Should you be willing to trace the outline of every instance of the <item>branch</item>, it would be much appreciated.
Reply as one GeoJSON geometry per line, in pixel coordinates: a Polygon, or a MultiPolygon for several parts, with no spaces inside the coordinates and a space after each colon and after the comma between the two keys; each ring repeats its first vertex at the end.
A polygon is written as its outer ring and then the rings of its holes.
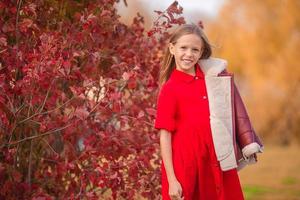
{"type": "Polygon", "coordinates": [[[50,91],[51,88],[55,80],[55,77],[51,82],[48,89],[44,100],[42,105],[41,106],[39,110],[39,113],[41,113],[44,108],[46,102],[48,98],[50,91]]]}
{"type": "Polygon", "coordinates": [[[81,197],[83,189],[82,191],[82,188],[83,184],[82,186],[82,181],[80,178],[80,190],[76,196],[75,200],[76,199],[80,198],[81,200],[80,196],[81,197]]]}
{"type": "Polygon", "coordinates": [[[19,112],[24,108],[25,104],[24,102],[20,107],[16,109],[14,113],[15,115],[19,113],[17,112],[19,112]]]}
{"type": "Polygon", "coordinates": [[[58,154],[47,141],[43,138],[42,137],[42,141],[44,141],[54,153],[58,155],[58,154]]]}
{"type": "MultiPolygon", "coordinates": [[[[18,56],[19,52],[19,29],[18,27],[19,23],[19,19],[20,11],[22,3],[23,0],[19,0],[18,4],[16,20],[15,24],[16,28],[15,32],[16,36],[16,66],[17,64],[16,68],[19,69],[19,60],[18,56]]],[[[15,80],[18,80],[18,70],[15,76],[15,80]]]]}
{"type": "Polygon", "coordinates": [[[61,105],[57,107],[52,110],[47,111],[42,113],[39,112],[34,114],[27,118],[17,123],[19,124],[23,123],[29,120],[38,115],[41,115],[48,114],[57,110],[61,108],[67,104],[76,97],[74,95],[73,97],[61,105]]]}
{"type": "Polygon", "coordinates": [[[51,130],[39,135],[32,136],[24,138],[20,140],[12,142],[12,143],[5,144],[1,147],[2,149],[4,145],[5,146],[15,145],[26,141],[35,139],[41,137],[55,133],[59,131],[67,128],[72,125],[72,124],[73,123],[69,124],[63,127],[51,130]]]}
{"type": "Polygon", "coordinates": [[[140,121],[150,126],[153,126],[153,124],[144,120],[141,120],[135,117],[130,116],[125,114],[123,114],[119,116],[125,116],[132,119],[140,121]]]}
{"type": "Polygon", "coordinates": [[[13,112],[13,109],[14,107],[12,102],[8,95],[4,92],[4,94],[6,97],[9,103],[11,108],[9,110],[8,106],[5,105],[9,111],[13,113],[15,116],[15,112],[13,112]]]}
{"type": "MultiPolygon", "coordinates": [[[[14,124],[13,128],[11,129],[11,133],[9,134],[10,136],[8,143],[10,143],[12,139],[14,131],[16,129],[17,126],[16,124],[14,124]]],[[[14,122],[15,123],[15,122],[14,122]]]]}
{"type": "Polygon", "coordinates": [[[31,182],[32,166],[32,160],[33,142],[31,139],[30,144],[30,151],[29,155],[28,168],[27,181],[29,185],[30,189],[31,187],[31,182]]]}
{"type": "MultiPolygon", "coordinates": [[[[0,54],[8,50],[6,49],[3,50],[2,51],[1,49],[0,54]]],[[[7,66],[4,67],[0,69],[3,69],[7,66]]]]}
{"type": "Polygon", "coordinates": [[[41,115],[48,114],[53,112],[61,108],[67,104],[75,98],[75,96],[73,96],[73,97],[64,103],[60,106],[57,107],[52,110],[41,113],[39,114],[41,115]]]}

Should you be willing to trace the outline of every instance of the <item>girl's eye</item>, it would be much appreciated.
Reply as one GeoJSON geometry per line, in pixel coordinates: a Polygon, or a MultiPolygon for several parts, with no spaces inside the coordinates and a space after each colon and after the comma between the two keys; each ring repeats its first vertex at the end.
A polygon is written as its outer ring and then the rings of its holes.
{"type": "Polygon", "coordinates": [[[184,50],[188,47],[183,46],[179,48],[181,48],[182,49],[184,50]]]}
{"type": "Polygon", "coordinates": [[[195,52],[199,52],[199,49],[191,49],[195,52]]]}

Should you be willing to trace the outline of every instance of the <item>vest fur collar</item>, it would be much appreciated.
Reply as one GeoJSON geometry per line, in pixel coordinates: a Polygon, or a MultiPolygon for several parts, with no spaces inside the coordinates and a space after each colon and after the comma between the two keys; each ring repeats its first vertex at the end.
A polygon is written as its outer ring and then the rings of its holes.
{"type": "Polygon", "coordinates": [[[212,58],[204,59],[200,59],[198,63],[199,63],[201,69],[205,75],[206,76],[218,76],[218,74],[222,72],[227,66],[227,61],[223,59],[219,58],[215,58],[211,57],[212,58]]]}

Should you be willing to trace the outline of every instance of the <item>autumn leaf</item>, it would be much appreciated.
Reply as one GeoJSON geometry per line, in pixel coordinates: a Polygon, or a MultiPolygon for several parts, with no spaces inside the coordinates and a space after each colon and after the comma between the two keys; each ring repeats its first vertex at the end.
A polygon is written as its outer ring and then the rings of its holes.
{"type": "Polygon", "coordinates": [[[146,111],[149,115],[156,116],[156,110],[152,108],[146,108],[146,111]]]}
{"type": "Polygon", "coordinates": [[[86,109],[82,107],[83,108],[76,108],[74,115],[83,120],[87,118],[85,117],[88,117],[89,113],[86,109]]]}
{"type": "Polygon", "coordinates": [[[3,37],[0,37],[0,45],[5,47],[6,45],[7,47],[7,39],[3,37]]]}
{"type": "Polygon", "coordinates": [[[31,19],[25,18],[27,19],[23,19],[21,23],[19,24],[19,28],[21,32],[27,32],[28,29],[33,25],[33,21],[31,19]]]}

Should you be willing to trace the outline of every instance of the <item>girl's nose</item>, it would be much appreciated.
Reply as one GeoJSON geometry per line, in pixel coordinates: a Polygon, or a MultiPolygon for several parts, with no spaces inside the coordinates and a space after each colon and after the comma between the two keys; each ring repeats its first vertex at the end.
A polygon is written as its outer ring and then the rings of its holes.
{"type": "Polygon", "coordinates": [[[187,57],[188,56],[192,56],[192,50],[190,49],[189,48],[186,52],[187,57]]]}

